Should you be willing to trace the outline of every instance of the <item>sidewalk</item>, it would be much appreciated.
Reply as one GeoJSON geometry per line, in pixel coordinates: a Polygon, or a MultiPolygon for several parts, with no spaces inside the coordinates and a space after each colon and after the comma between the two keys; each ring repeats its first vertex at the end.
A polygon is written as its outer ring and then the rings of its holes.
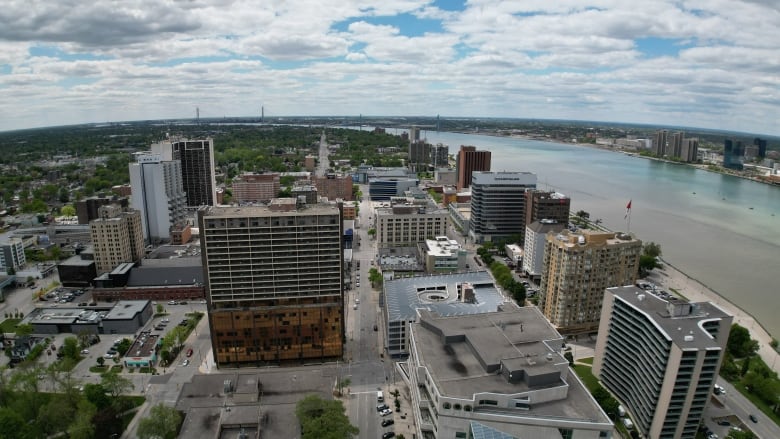
{"type": "Polygon", "coordinates": [[[776,372],[780,372],[780,356],[770,345],[772,338],[766,330],[750,315],[739,307],[708,288],[695,279],[691,278],[663,260],[663,268],[653,270],[647,279],[664,289],[674,289],[691,302],[711,302],[719,307],[734,317],[733,322],[738,324],[748,329],[752,338],[758,341],[759,345],[758,353],[767,365],[776,372]]]}

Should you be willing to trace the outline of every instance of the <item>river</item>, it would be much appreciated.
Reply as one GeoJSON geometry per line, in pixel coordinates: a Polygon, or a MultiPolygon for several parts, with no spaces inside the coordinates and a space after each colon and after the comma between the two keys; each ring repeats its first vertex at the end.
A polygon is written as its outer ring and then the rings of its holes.
{"type": "Polygon", "coordinates": [[[473,145],[492,152],[492,171],[529,171],[538,175],[538,188],[555,190],[572,197],[572,212],[584,210],[590,213],[590,219],[602,219],[604,225],[613,230],[627,231],[629,223],[624,219],[627,202],[632,201],[630,231],[644,241],[652,241],[661,244],[664,259],[755,317],[769,333],[776,337],[780,334],[780,301],[776,295],[780,284],[780,188],[682,165],[661,162],[589,147],[513,138],[427,131],[427,142],[449,144],[450,153],[455,155],[461,145],[473,145]]]}

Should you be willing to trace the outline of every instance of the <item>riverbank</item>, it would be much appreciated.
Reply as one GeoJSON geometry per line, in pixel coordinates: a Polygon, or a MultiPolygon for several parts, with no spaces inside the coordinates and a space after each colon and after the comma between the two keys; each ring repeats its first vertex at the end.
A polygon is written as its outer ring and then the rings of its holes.
{"type": "Polygon", "coordinates": [[[748,329],[752,338],[758,341],[759,347],[758,353],[766,364],[776,372],[780,372],[780,354],[770,346],[772,338],[768,331],[751,315],[738,306],[697,280],[692,278],[665,261],[663,261],[663,266],[652,271],[647,279],[672,293],[677,292],[677,294],[692,302],[711,302],[733,316],[733,322],[748,329]]]}

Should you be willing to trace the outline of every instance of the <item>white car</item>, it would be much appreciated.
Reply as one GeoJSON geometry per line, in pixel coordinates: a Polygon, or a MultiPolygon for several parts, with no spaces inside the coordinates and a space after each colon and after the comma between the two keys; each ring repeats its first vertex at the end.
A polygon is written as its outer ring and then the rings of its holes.
{"type": "Polygon", "coordinates": [[[181,364],[181,366],[187,367],[190,362],[189,359],[185,359],[181,364]]]}
{"type": "Polygon", "coordinates": [[[380,411],[380,415],[384,417],[385,416],[392,414],[392,412],[389,408],[387,409],[382,409],[384,410],[380,411]]]}
{"type": "Polygon", "coordinates": [[[360,303],[360,299],[358,298],[356,298],[355,301],[356,304],[359,304],[360,303]]]}
{"type": "Polygon", "coordinates": [[[82,350],[81,351],[81,355],[87,355],[89,354],[89,350],[88,349],[84,349],[82,350]]]}

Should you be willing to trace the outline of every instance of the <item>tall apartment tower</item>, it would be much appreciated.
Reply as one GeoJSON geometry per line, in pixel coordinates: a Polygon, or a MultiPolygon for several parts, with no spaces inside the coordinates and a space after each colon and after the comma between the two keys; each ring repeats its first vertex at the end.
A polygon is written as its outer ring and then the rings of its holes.
{"type": "Polygon", "coordinates": [[[475,146],[468,146],[462,145],[456,158],[456,168],[458,177],[457,184],[457,189],[460,190],[471,186],[472,182],[472,174],[476,171],[490,171],[491,165],[491,151],[478,151],[475,146]]]}
{"type": "Polygon", "coordinates": [[[536,174],[525,172],[474,172],[472,181],[471,220],[469,224],[469,236],[477,243],[508,238],[512,236],[519,236],[522,243],[525,235],[526,199],[525,192],[536,188],[537,178],[536,174]]]}
{"type": "Polygon", "coordinates": [[[637,279],[642,242],[628,234],[595,232],[587,230],[581,230],[575,233],[564,230],[558,233],[549,233],[546,237],[543,268],[540,283],[541,308],[544,314],[561,333],[570,334],[582,333],[595,331],[599,326],[603,295],[606,288],[634,284],[637,279]]]}
{"type": "Polygon", "coordinates": [[[207,292],[212,345],[217,366],[258,365],[341,358],[345,333],[342,289],[343,281],[342,219],[339,207],[328,205],[296,205],[296,199],[273,199],[268,206],[237,207],[203,207],[198,212],[203,266],[207,292]]]}
{"type": "Polygon", "coordinates": [[[187,197],[187,207],[197,207],[206,205],[211,206],[216,205],[216,187],[213,139],[196,140],[175,140],[170,143],[172,151],[172,160],[180,160],[184,192],[187,197]]]}
{"type": "Polygon", "coordinates": [[[666,155],[669,157],[674,157],[678,158],[682,156],[682,151],[684,139],[684,132],[676,132],[673,133],[669,142],[666,149],[666,155]]]}
{"type": "Polygon", "coordinates": [[[568,224],[569,218],[571,199],[563,194],[555,192],[542,191],[538,190],[529,190],[525,192],[526,199],[525,226],[529,225],[535,221],[548,220],[552,220],[564,225],[568,224]]]}
{"type": "Polygon", "coordinates": [[[690,303],[677,300],[665,300],[632,285],[606,289],[604,297],[592,371],[618,399],[627,410],[643,437],[663,439],[692,439],[696,437],[697,430],[720,368],[733,318],[711,303],[690,303]]]}
{"type": "Polygon", "coordinates": [[[139,263],[144,257],[144,239],[142,229],[141,211],[133,209],[124,209],[117,205],[106,205],[98,208],[98,218],[89,222],[91,238],[94,246],[94,254],[96,269],[98,274],[109,272],[122,263],[139,263]]]}
{"type": "Polygon", "coordinates": [[[666,153],[666,149],[668,132],[667,130],[660,130],[655,133],[653,144],[653,151],[655,155],[659,157],[663,157],[666,153]]]}
{"type": "Polygon", "coordinates": [[[695,162],[698,160],[698,146],[699,142],[697,138],[687,138],[683,143],[682,149],[682,153],[680,157],[682,160],[688,163],[695,162]]]}
{"type": "Polygon", "coordinates": [[[170,240],[172,227],[183,224],[185,220],[186,195],[183,188],[180,162],[175,160],[169,161],[162,160],[161,154],[148,154],[138,154],[136,162],[129,165],[130,177],[132,189],[132,200],[131,207],[140,211],[145,242],[156,243],[170,240]]]}
{"type": "Polygon", "coordinates": [[[568,223],[563,223],[550,219],[542,219],[542,220],[530,222],[526,227],[525,239],[523,249],[522,269],[525,274],[535,280],[538,280],[542,275],[544,263],[544,255],[546,247],[546,235],[551,232],[557,233],[565,229],[568,223]]]}

